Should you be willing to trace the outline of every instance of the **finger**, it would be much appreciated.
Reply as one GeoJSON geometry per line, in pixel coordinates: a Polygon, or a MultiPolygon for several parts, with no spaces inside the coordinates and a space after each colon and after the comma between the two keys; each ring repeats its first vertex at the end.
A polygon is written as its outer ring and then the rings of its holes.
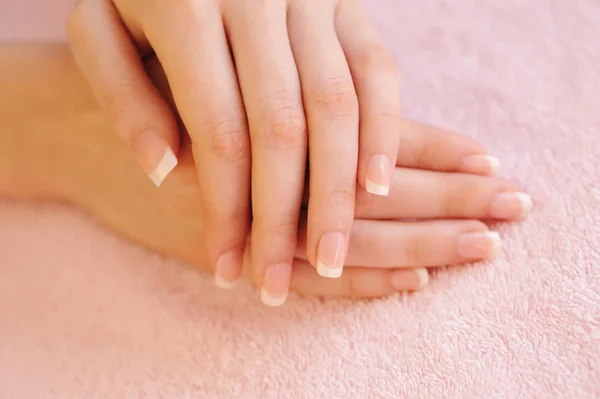
{"type": "MultiPolygon", "coordinates": [[[[458,221],[454,220],[411,222],[398,222],[384,221],[358,220],[354,223],[350,239],[350,245],[346,262],[348,268],[358,266],[364,267],[374,265],[379,268],[422,267],[443,266],[478,261],[495,257],[499,252],[501,243],[499,234],[489,231],[484,223],[476,221],[458,221]]],[[[296,256],[301,259],[306,259],[305,254],[299,251],[296,256]]]]}
{"type": "Polygon", "coordinates": [[[133,150],[141,166],[158,187],[177,164],[177,158],[175,154],[179,149],[179,135],[176,121],[169,107],[148,77],[135,47],[131,42],[116,11],[108,1],[95,1],[85,0],[79,2],[70,17],[68,27],[69,40],[76,61],[93,90],[103,109],[109,116],[116,131],[133,150]]]}
{"type": "Polygon", "coordinates": [[[349,64],[358,97],[360,112],[358,180],[368,193],[388,196],[398,150],[399,138],[402,133],[400,117],[399,77],[394,61],[367,16],[358,0],[340,1],[336,14],[335,25],[340,42],[349,64]]]}
{"type": "MultiPolygon", "coordinates": [[[[324,279],[317,274],[314,268],[309,262],[296,258],[293,263],[290,278],[290,289],[300,295],[309,296],[363,298],[374,298],[387,296],[397,292],[412,291],[419,291],[428,284],[429,276],[426,268],[404,268],[400,269],[369,267],[357,267],[346,269],[340,279],[324,279]]],[[[287,299],[287,293],[281,296],[273,296],[261,290],[261,301],[268,306],[281,306],[287,299]]],[[[244,272],[245,276],[251,280],[254,274],[251,265],[250,258],[246,257],[244,272]]]]}
{"type": "Polygon", "coordinates": [[[364,219],[406,219],[423,218],[432,219],[451,218],[521,220],[530,212],[533,202],[527,194],[519,193],[514,184],[501,178],[468,174],[435,172],[415,169],[396,168],[394,172],[393,187],[389,197],[375,197],[358,190],[356,217],[364,219]],[[408,191],[412,195],[405,195],[408,191]]]}
{"type": "Polygon", "coordinates": [[[299,78],[287,34],[285,2],[274,2],[262,7],[252,2],[239,2],[228,12],[226,21],[250,128],[252,156],[252,223],[253,263],[255,278],[265,292],[263,299],[270,296],[280,297],[287,293],[295,248],[297,242],[298,220],[304,184],[307,149],[307,137],[299,78]],[[281,279],[282,274],[288,276],[288,281],[281,279]]]}
{"type": "Polygon", "coordinates": [[[211,265],[216,268],[216,283],[225,289],[233,285],[241,273],[244,246],[249,229],[250,175],[250,162],[248,129],[236,77],[219,11],[213,2],[185,2],[175,5],[157,1],[156,9],[146,13],[145,33],[162,63],[170,84],[175,102],[191,139],[202,198],[203,220],[207,232],[205,243],[211,265]]]}
{"type": "Polygon", "coordinates": [[[309,129],[309,153],[310,177],[308,252],[310,261],[322,276],[336,278],[341,275],[347,248],[348,237],[354,216],[358,146],[358,104],[351,75],[333,26],[333,11],[314,0],[294,3],[288,12],[290,38],[302,85],[305,110],[309,129]]]}
{"type": "Polygon", "coordinates": [[[348,268],[339,279],[323,279],[316,273],[314,268],[307,262],[296,260],[294,264],[291,280],[291,289],[298,294],[305,296],[313,296],[359,298],[375,298],[387,296],[397,292],[422,290],[428,283],[429,279],[427,269],[423,268],[409,269],[379,269],[374,267],[362,268],[348,268]]]}
{"type": "Polygon", "coordinates": [[[402,120],[399,137],[400,141],[397,166],[409,168],[415,168],[445,172],[459,172],[486,175],[495,175],[499,168],[500,164],[498,159],[487,154],[485,148],[474,139],[451,131],[406,120],[402,120]]]}

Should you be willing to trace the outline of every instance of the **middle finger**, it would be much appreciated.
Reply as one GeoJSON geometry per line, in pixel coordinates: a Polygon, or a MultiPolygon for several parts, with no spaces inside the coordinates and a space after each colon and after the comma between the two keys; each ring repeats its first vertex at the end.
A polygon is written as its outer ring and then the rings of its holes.
{"type": "Polygon", "coordinates": [[[304,186],[307,146],[307,138],[299,77],[287,34],[285,1],[242,1],[232,3],[230,12],[224,12],[250,128],[252,156],[252,202],[253,216],[252,235],[254,278],[262,287],[262,297],[264,301],[275,302],[287,296],[294,252],[296,247],[299,214],[304,186]]]}
{"type": "Polygon", "coordinates": [[[331,1],[305,0],[293,3],[288,13],[290,37],[300,76],[309,130],[309,140],[310,190],[308,222],[308,243],[307,250],[310,262],[317,267],[319,274],[325,277],[336,278],[341,276],[347,249],[348,239],[354,216],[358,153],[358,101],[349,67],[334,28],[334,10],[331,1]]]}

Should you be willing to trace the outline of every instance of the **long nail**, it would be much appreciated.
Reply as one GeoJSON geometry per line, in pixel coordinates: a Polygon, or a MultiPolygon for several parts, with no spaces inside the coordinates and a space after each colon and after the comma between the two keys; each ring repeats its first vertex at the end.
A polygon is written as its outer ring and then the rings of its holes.
{"type": "Polygon", "coordinates": [[[278,265],[273,265],[267,268],[264,277],[263,285],[261,291],[261,301],[266,305],[274,307],[283,305],[287,299],[291,274],[291,264],[276,264],[278,265]]]}
{"type": "Polygon", "coordinates": [[[463,169],[465,172],[481,174],[488,175],[492,176],[497,174],[500,166],[500,162],[497,158],[487,155],[474,155],[466,157],[463,161],[463,169]]]}
{"type": "Polygon", "coordinates": [[[501,240],[498,233],[490,231],[486,231],[482,232],[475,232],[463,234],[458,238],[457,251],[459,255],[467,259],[490,259],[494,257],[499,253],[501,246],[501,240]]]}
{"type": "Polygon", "coordinates": [[[217,261],[215,275],[215,285],[223,289],[230,289],[236,286],[240,278],[239,274],[243,263],[243,253],[239,251],[231,251],[220,256],[217,261]]]}
{"type": "Polygon", "coordinates": [[[165,139],[152,130],[150,130],[141,134],[135,141],[133,147],[138,161],[144,170],[155,185],[159,187],[167,176],[176,166],[178,162],[176,157],[173,151],[165,139]]]}
{"type": "Polygon", "coordinates": [[[524,193],[516,192],[505,192],[497,195],[490,208],[490,216],[497,219],[515,219],[520,220],[525,218],[531,210],[533,206],[533,202],[530,196],[524,193]]]}
{"type": "Polygon", "coordinates": [[[317,256],[317,271],[319,275],[329,278],[339,278],[342,274],[346,248],[345,247],[345,237],[342,233],[336,232],[331,232],[323,235],[320,241],[317,256]]]}
{"type": "Polygon", "coordinates": [[[392,168],[391,163],[388,157],[384,155],[375,155],[368,161],[366,176],[366,191],[372,194],[383,196],[389,195],[390,188],[392,177],[392,168]]]}

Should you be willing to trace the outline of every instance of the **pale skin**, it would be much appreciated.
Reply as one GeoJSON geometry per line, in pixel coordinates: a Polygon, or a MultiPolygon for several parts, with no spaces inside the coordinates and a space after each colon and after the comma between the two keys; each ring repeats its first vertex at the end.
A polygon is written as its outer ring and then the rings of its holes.
{"type": "MultiPolygon", "coordinates": [[[[182,142],[179,166],[159,190],[142,173],[126,147],[111,131],[110,125],[74,64],[64,44],[6,44],[0,46],[0,147],[0,194],[27,200],[50,199],[67,201],[88,210],[107,226],[125,237],[156,251],[188,261],[200,269],[214,271],[214,265],[207,261],[201,196],[189,141],[182,142]]],[[[393,185],[389,196],[372,196],[360,189],[356,198],[356,218],[351,232],[345,273],[338,279],[321,278],[311,264],[306,249],[306,214],[300,213],[300,244],[296,250],[290,275],[291,289],[300,294],[326,296],[379,297],[400,291],[421,289],[427,282],[426,268],[489,259],[497,254],[499,239],[481,220],[494,219],[513,221],[524,219],[531,206],[527,196],[518,192],[514,184],[493,175],[481,158],[486,155],[483,146],[464,136],[410,122],[404,122],[410,150],[398,151],[398,164],[393,173],[393,185]]],[[[261,274],[253,270],[249,245],[246,250],[244,276],[262,287],[261,274]]],[[[149,69],[156,82],[162,81],[161,72],[156,63],[149,69]]],[[[287,295],[287,291],[270,293],[274,299],[287,295]]],[[[168,93],[163,84],[157,83],[166,97],[168,93]]]]}
{"type": "MultiPolygon", "coordinates": [[[[305,249],[308,261],[324,277],[339,278],[351,258],[348,252],[356,211],[355,193],[368,192],[370,196],[389,196],[393,186],[398,154],[402,165],[409,163],[411,147],[413,134],[400,117],[399,77],[395,62],[357,0],[79,0],[68,23],[69,41],[79,66],[114,129],[156,185],[169,180],[178,163],[185,161],[185,146],[191,140],[199,190],[197,198],[203,214],[208,263],[216,270],[216,281],[221,287],[233,284],[241,272],[248,234],[252,237],[252,262],[257,281],[269,293],[286,292],[295,254],[305,249]],[[178,111],[174,113],[163,96],[155,89],[142,64],[143,59],[155,55],[161,60],[178,111]],[[305,240],[300,244],[298,235],[307,164],[310,171],[305,240]],[[178,115],[187,131],[183,135],[177,123],[178,115]]],[[[490,171],[498,161],[481,153],[479,166],[490,171]]],[[[409,195],[415,195],[406,187],[396,187],[409,195]]]]}

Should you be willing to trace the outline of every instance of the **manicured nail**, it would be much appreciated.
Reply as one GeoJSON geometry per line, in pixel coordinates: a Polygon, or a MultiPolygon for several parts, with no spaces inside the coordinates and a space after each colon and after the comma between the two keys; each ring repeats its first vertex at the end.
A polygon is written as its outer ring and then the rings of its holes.
{"type": "Polygon", "coordinates": [[[429,276],[428,272],[426,268],[419,268],[414,270],[419,278],[419,289],[423,288],[424,287],[428,284],[429,280],[429,276]]]}
{"type": "Polygon", "coordinates": [[[388,157],[384,155],[374,155],[370,160],[367,166],[366,181],[366,191],[372,194],[383,196],[389,195],[392,176],[392,168],[391,163],[388,157]]]}
{"type": "Polygon", "coordinates": [[[397,270],[392,273],[391,280],[391,284],[393,289],[398,292],[413,290],[420,290],[428,284],[429,278],[427,269],[423,268],[414,269],[414,273],[412,273],[408,270],[397,270]]]}
{"type": "Polygon", "coordinates": [[[215,285],[220,288],[225,289],[230,289],[236,286],[240,278],[240,273],[243,262],[243,253],[237,251],[233,251],[221,255],[217,261],[215,275],[215,285]]]}
{"type": "Polygon", "coordinates": [[[497,195],[490,208],[490,216],[497,219],[513,219],[520,220],[525,218],[531,210],[533,206],[533,202],[530,196],[524,193],[516,192],[505,192],[497,195]]]}
{"type": "Polygon", "coordinates": [[[153,131],[149,130],[140,135],[135,141],[133,146],[139,163],[155,185],[159,187],[167,176],[176,166],[178,161],[173,151],[165,139],[153,131]]]}
{"type": "Polygon", "coordinates": [[[463,169],[471,173],[475,173],[489,175],[496,175],[500,167],[500,163],[498,159],[494,157],[486,155],[474,155],[466,157],[463,161],[463,169]]]}
{"type": "Polygon", "coordinates": [[[278,265],[273,265],[267,268],[264,277],[263,285],[261,291],[261,301],[268,306],[275,307],[283,305],[287,299],[291,274],[291,264],[276,264],[278,265]]]}
{"type": "Polygon", "coordinates": [[[501,240],[498,233],[490,231],[486,231],[484,232],[479,232],[467,233],[460,236],[458,240],[457,251],[460,256],[469,259],[489,259],[494,257],[499,253],[501,246],[501,240]]]}
{"type": "Polygon", "coordinates": [[[324,234],[321,239],[319,244],[317,256],[317,271],[319,275],[329,278],[339,278],[342,274],[345,255],[345,236],[341,233],[337,232],[324,234]]]}

